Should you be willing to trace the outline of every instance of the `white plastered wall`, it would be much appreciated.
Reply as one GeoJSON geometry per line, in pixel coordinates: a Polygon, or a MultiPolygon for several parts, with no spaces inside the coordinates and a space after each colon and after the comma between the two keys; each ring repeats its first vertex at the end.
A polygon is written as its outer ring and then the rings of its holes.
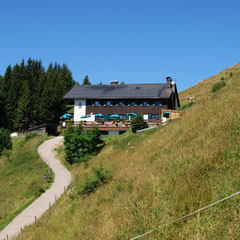
{"type": "Polygon", "coordinates": [[[143,117],[144,120],[148,120],[148,114],[144,114],[143,117]]]}
{"type": "Polygon", "coordinates": [[[75,121],[79,121],[84,120],[80,118],[86,114],[86,100],[84,99],[75,99],[74,102],[74,123],[75,121]]]}
{"type": "Polygon", "coordinates": [[[83,119],[81,120],[90,121],[95,121],[95,115],[93,114],[89,114],[89,117],[83,119]]]}

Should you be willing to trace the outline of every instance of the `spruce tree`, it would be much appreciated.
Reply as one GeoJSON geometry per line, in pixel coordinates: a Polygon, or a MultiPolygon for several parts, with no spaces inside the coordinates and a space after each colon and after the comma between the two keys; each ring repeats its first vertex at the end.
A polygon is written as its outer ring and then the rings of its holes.
{"type": "Polygon", "coordinates": [[[0,89],[0,102],[1,106],[0,117],[1,115],[0,122],[0,127],[7,128],[9,127],[9,122],[7,117],[6,108],[7,100],[10,87],[11,83],[9,82],[11,81],[12,69],[11,65],[10,64],[7,68],[5,73],[3,77],[2,77],[0,89]]]}
{"type": "Polygon", "coordinates": [[[25,79],[25,64],[23,60],[21,64],[21,65],[16,64],[13,68],[10,81],[10,86],[7,99],[6,100],[6,110],[7,118],[9,125],[9,129],[13,130],[15,129],[14,127],[17,116],[17,113],[18,101],[21,96],[21,92],[22,84],[25,79]]]}
{"type": "Polygon", "coordinates": [[[83,84],[81,85],[91,85],[90,81],[89,80],[88,76],[87,74],[83,80],[83,84]]]}
{"type": "Polygon", "coordinates": [[[6,127],[6,119],[5,106],[4,91],[4,79],[1,75],[0,78],[0,128],[2,127],[6,127]]]}
{"type": "Polygon", "coordinates": [[[29,89],[27,80],[25,80],[22,87],[22,94],[18,102],[17,115],[14,123],[14,127],[15,129],[24,130],[28,129],[31,123],[31,103],[30,99],[31,93],[29,89]]]}
{"type": "MultiPolygon", "coordinates": [[[[12,103],[11,99],[11,95],[15,94],[14,93],[12,86],[12,69],[10,65],[9,65],[6,70],[3,81],[4,81],[3,85],[2,94],[4,101],[4,109],[6,116],[4,124],[3,128],[4,127],[10,129],[12,129],[12,121],[14,113],[13,114],[14,108],[11,103],[12,103]]],[[[14,105],[16,104],[14,103],[13,103],[14,105]]]]}
{"type": "Polygon", "coordinates": [[[75,83],[73,79],[70,70],[66,67],[68,65],[50,64],[47,71],[43,69],[41,61],[29,59],[25,65],[24,59],[19,66],[17,63],[12,69],[9,65],[3,77],[0,77],[0,126],[12,130],[20,129],[24,130],[32,124],[39,125],[46,122],[51,123],[58,123],[61,115],[66,112],[68,100],[63,100],[63,96],[70,90],[75,83]]]}

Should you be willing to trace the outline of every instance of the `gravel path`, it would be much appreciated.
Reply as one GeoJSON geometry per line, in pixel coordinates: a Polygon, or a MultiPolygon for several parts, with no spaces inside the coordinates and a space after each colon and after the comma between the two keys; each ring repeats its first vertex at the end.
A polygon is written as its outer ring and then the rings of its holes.
{"type": "Polygon", "coordinates": [[[9,224],[0,232],[0,240],[4,240],[10,239],[20,233],[24,226],[30,225],[34,223],[36,219],[40,218],[42,214],[46,212],[55,202],[64,192],[64,191],[69,185],[71,181],[71,175],[67,169],[63,166],[55,156],[53,150],[55,147],[55,145],[62,141],[63,137],[56,137],[53,139],[48,140],[39,146],[38,151],[41,157],[51,168],[55,175],[54,183],[52,185],[50,189],[49,189],[38,198],[28,207],[24,210],[9,224]]]}

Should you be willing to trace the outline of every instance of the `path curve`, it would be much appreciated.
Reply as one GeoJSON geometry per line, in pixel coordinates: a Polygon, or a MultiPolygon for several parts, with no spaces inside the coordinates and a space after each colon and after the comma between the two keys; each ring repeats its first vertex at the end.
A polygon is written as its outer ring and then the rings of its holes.
{"type": "Polygon", "coordinates": [[[16,217],[14,218],[12,222],[5,227],[0,233],[0,240],[8,239],[6,238],[10,239],[19,234],[24,227],[30,225],[34,223],[36,219],[40,218],[49,208],[49,206],[52,206],[55,202],[64,192],[64,191],[69,185],[71,181],[71,175],[69,171],[65,168],[55,156],[54,150],[55,146],[63,140],[63,137],[56,137],[46,141],[38,147],[38,151],[43,161],[47,163],[55,174],[54,182],[50,188],[38,198],[28,207],[24,210],[16,217]]]}

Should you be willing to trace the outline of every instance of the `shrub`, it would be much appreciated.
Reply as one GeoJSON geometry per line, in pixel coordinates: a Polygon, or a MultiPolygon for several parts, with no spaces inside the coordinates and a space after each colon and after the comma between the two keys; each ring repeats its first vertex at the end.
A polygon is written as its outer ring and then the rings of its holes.
{"type": "Polygon", "coordinates": [[[102,164],[100,167],[93,167],[93,171],[98,180],[100,180],[101,183],[105,183],[110,179],[112,178],[112,173],[109,171],[103,168],[102,164]]]}
{"type": "Polygon", "coordinates": [[[131,122],[132,128],[132,132],[135,133],[136,133],[136,131],[143,129],[148,128],[148,125],[144,120],[142,116],[143,115],[137,115],[131,122]]]}
{"type": "Polygon", "coordinates": [[[94,174],[87,177],[80,183],[78,187],[77,192],[79,195],[83,195],[87,194],[88,195],[93,192],[100,186],[101,186],[109,181],[112,177],[112,173],[101,166],[99,167],[95,167],[93,168],[93,172],[94,174]]]}
{"type": "Polygon", "coordinates": [[[89,194],[95,191],[95,190],[98,186],[99,185],[99,181],[95,175],[92,175],[88,177],[83,180],[80,184],[78,188],[77,193],[80,195],[89,194]]]}
{"type": "Polygon", "coordinates": [[[220,81],[222,82],[218,82],[214,84],[212,88],[212,92],[215,92],[222,88],[222,87],[226,86],[226,85],[225,81],[220,81]]]}
{"type": "Polygon", "coordinates": [[[101,134],[97,126],[93,126],[87,133],[88,147],[90,152],[93,155],[97,154],[104,146],[105,144],[103,140],[101,138],[101,134]]]}
{"type": "Polygon", "coordinates": [[[39,197],[41,194],[45,192],[45,190],[42,185],[41,182],[40,182],[36,180],[32,181],[29,187],[29,189],[33,194],[35,197],[39,197]]]}
{"type": "Polygon", "coordinates": [[[105,144],[101,138],[101,136],[97,126],[95,126],[88,131],[86,135],[84,133],[80,124],[75,130],[73,127],[69,127],[66,131],[64,137],[64,141],[66,157],[66,160],[71,164],[78,162],[85,162],[89,159],[89,155],[94,155],[98,153],[105,144]]]}
{"type": "Polygon", "coordinates": [[[0,156],[4,149],[11,149],[12,147],[12,143],[10,135],[10,132],[7,130],[3,128],[0,128],[0,156]]]}
{"type": "Polygon", "coordinates": [[[190,102],[188,103],[180,106],[182,107],[178,108],[181,110],[185,110],[185,109],[189,108],[195,104],[195,102],[190,102]]]}
{"type": "Polygon", "coordinates": [[[36,137],[38,135],[35,133],[29,133],[31,134],[27,134],[24,139],[24,143],[25,143],[32,139],[36,137]]]}

